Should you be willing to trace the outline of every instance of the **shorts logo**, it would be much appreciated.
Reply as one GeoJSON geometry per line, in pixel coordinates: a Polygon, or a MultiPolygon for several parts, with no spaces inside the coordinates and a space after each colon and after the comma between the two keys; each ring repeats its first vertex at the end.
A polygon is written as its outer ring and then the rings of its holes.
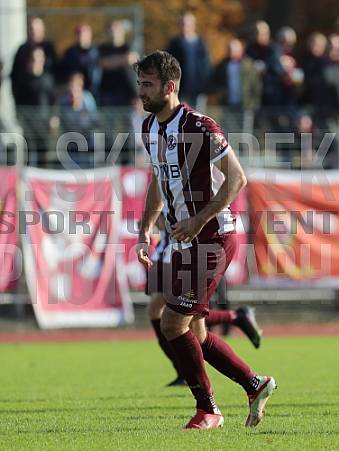
{"type": "Polygon", "coordinates": [[[196,304],[198,301],[195,299],[194,299],[196,296],[194,291],[193,290],[189,290],[188,292],[182,295],[178,296],[178,300],[180,300],[181,301],[180,306],[188,308],[192,308],[193,304],[196,304]]]}
{"type": "Polygon", "coordinates": [[[182,296],[189,299],[193,299],[195,296],[195,294],[193,290],[191,290],[189,291],[182,296]]]}
{"type": "Polygon", "coordinates": [[[189,303],[182,301],[180,304],[181,307],[190,308],[192,308],[193,304],[191,303],[189,303]]]}
{"type": "Polygon", "coordinates": [[[167,146],[169,150],[173,150],[176,146],[177,145],[177,141],[175,137],[173,135],[169,135],[167,142],[167,146]]]}

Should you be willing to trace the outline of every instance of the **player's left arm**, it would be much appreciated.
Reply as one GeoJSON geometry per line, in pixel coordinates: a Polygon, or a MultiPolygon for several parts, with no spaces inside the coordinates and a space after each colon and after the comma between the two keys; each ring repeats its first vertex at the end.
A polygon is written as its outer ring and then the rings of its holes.
{"type": "Polygon", "coordinates": [[[243,169],[233,149],[228,145],[228,151],[226,155],[215,163],[218,168],[224,175],[225,179],[218,192],[211,199],[207,205],[200,211],[196,217],[205,225],[208,222],[226,207],[230,205],[232,201],[236,198],[241,189],[248,183],[243,169]]]}
{"type": "Polygon", "coordinates": [[[225,180],[218,191],[210,200],[204,208],[195,216],[176,224],[172,236],[175,239],[187,243],[192,241],[200,232],[204,226],[222,210],[229,205],[236,197],[240,191],[247,183],[246,177],[243,169],[235,153],[232,148],[228,145],[226,154],[214,163],[225,176],[225,180]]]}

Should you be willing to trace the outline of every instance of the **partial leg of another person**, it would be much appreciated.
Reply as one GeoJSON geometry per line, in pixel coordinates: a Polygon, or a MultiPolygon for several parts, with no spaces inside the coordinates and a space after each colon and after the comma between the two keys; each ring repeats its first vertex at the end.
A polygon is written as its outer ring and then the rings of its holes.
{"type": "Polygon", "coordinates": [[[168,387],[177,386],[187,386],[185,379],[182,375],[176,358],[172,348],[170,344],[167,340],[163,334],[161,330],[161,318],[163,310],[165,305],[165,301],[161,293],[156,293],[151,295],[149,307],[148,312],[150,321],[157,338],[160,347],[164,353],[171,362],[175,370],[176,374],[175,378],[167,384],[168,387]]]}
{"type": "Polygon", "coordinates": [[[165,299],[162,293],[163,285],[163,277],[167,277],[167,269],[170,265],[166,264],[160,260],[155,262],[153,266],[148,270],[147,277],[146,294],[150,295],[150,301],[148,307],[148,316],[158,341],[160,347],[164,353],[171,362],[176,372],[176,377],[167,386],[185,386],[186,384],[185,379],[182,377],[179,366],[172,348],[161,331],[160,323],[162,314],[166,303],[165,299]]]}
{"type": "Polygon", "coordinates": [[[206,318],[206,324],[208,328],[218,325],[222,325],[224,328],[224,333],[227,333],[230,326],[236,326],[247,336],[255,348],[259,348],[261,343],[262,330],[260,328],[257,323],[255,315],[255,309],[248,306],[241,307],[235,310],[230,308],[227,293],[227,285],[225,277],[221,277],[215,293],[217,299],[217,303],[222,307],[226,306],[226,308],[220,309],[210,309],[209,314],[206,318]]]}

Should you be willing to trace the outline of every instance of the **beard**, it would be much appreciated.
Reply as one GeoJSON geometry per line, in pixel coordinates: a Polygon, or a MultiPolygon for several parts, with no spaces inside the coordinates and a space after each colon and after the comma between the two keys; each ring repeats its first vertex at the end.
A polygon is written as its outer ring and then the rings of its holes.
{"type": "Polygon", "coordinates": [[[156,114],[163,110],[167,103],[165,99],[160,99],[154,100],[146,99],[144,100],[143,101],[143,106],[144,110],[151,113],[156,114]]]}

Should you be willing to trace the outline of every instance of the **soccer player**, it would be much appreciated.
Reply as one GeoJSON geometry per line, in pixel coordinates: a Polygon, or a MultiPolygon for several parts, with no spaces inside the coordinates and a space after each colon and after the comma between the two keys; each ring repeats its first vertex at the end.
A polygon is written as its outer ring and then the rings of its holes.
{"type": "Polygon", "coordinates": [[[140,60],[135,67],[138,76],[139,94],[145,110],[151,113],[144,121],[142,129],[145,146],[150,156],[153,172],[147,195],[143,217],[141,222],[137,252],[139,260],[146,267],[153,265],[147,253],[150,240],[150,230],[161,211],[165,208],[166,226],[171,234],[173,249],[171,257],[172,277],[164,280],[166,304],[161,317],[161,331],[170,345],[184,377],[196,401],[197,412],[187,424],[185,428],[214,429],[223,425],[224,419],[216,404],[204,363],[204,359],[220,372],[242,386],[248,395],[249,413],[245,424],[249,427],[256,426],[263,418],[265,405],[276,387],[274,377],[260,376],[235,354],[233,350],[220,337],[206,330],[205,319],[208,314],[209,300],[233,257],[235,248],[234,224],[228,207],[246,182],[244,172],[234,152],[225,139],[221,130],[214,120],[195,111],[180,103],[178,96],[181,74],[180,66],[176,59],[167,52],[157,51],[140,60]]]}
{"type": "MultiPolygon", "coordinates": [[[[186,381],[182,375],[178,364],[176,360],[171,347],[162,333],[160,325],[162,313],[166,303],[163,293],[164,279],[171,277],[171,267],[170,263],[171,251],[170,236],[165,227],[165,219],[163,213],[156,220],[156,225],[160,233],[160,239],[151,258],[152,266],[148,269],[147,274],[146,294],[150,296],[150,301],[148,307],[148,313],[150,321],[158,340],[159,345],[172,364],[176,372],[176,378],[168,384],[168,387],[186,385],[186,381]]],[[[221,310],[209,310],[209,314],[205,317],[206,326],[211,327],[219,324],[230,326],[238,326],[249,339],[255,348],[259,348],[260,346],[262,332],[257,325],[253,308],[246,306],[235,310],[231,309],[221,310]]],[[[224,294],[219,292],[226,291],[226,282],[224,278],[221,278],[216,293],[218,298],[225,298],[224,294]]]]}

